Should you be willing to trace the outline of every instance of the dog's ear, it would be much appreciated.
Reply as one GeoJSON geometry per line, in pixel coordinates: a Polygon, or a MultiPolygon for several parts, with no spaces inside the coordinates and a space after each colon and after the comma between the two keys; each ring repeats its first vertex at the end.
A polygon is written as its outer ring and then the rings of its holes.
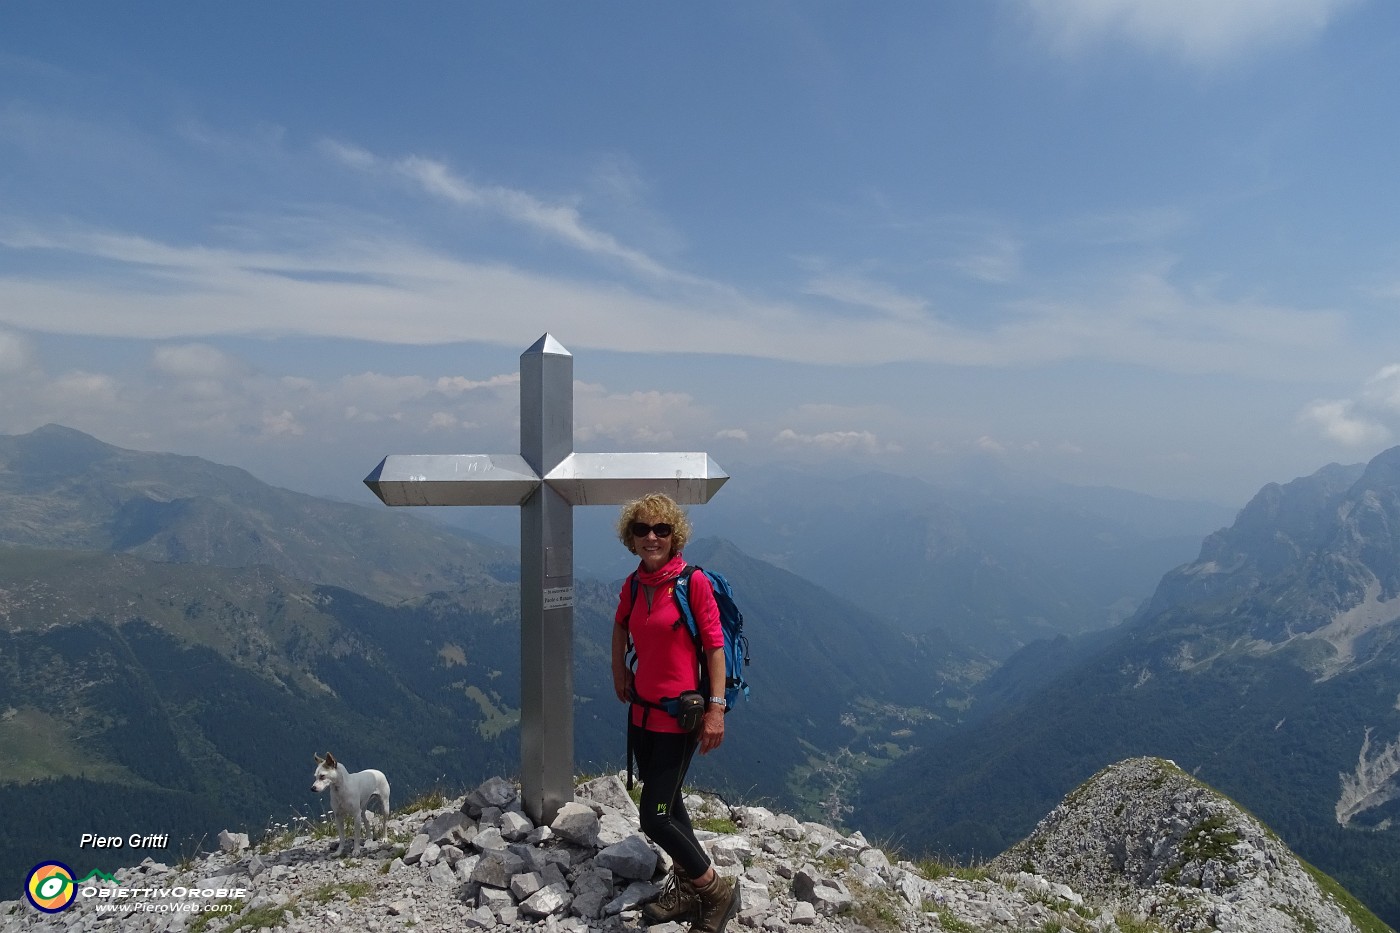
{"type": "Polygon", "coordinates": [[[324,762],[327,766],[334,767],[336,764],[333,754],[328,751],[324,760],[324,762]]]}
{"type": "Polygon", "coordinates": [[[322,765],[325,761],[319,754],[313,753],[313,757],[317,765],[322,765]]]}

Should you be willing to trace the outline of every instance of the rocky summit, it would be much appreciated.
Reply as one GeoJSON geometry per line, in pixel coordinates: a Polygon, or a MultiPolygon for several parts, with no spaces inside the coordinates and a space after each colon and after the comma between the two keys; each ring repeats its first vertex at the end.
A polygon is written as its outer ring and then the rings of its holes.
{"type": "Polygon", "coordinates": [[[1358,929],[1341,900],[1347,895],[1325,892],[1318,879],[1269,829],[1224,797],[1183,772],[1172,762],[1155,758],[1138,758],[1112,765],[1083,784],[1040,822],[1031,835],[994,860],[991,867],[1000,872],[1023,871],[1070,887],[1089,898],[1116,902],[1133,914],[1151,918],[1169,930],[1256,933],[1342,933],[1358,929]]]}
{"type": "MultiPolygon", "coordinates": [[[[720,871],[739,878],[742,906],[731,931],[1068,931],[1102,933],[1199,930],[1330,933],[1359,929],[1272,834],[1227,801],[1161,760],[1137,759],[1108,769],[1070,795],[1026,840],[983,869],[964,870],[894,859],[862,837],[753,806],[732,806],[711,794],[686,797],[699,835],[720,871]]],[[[221,833],[221,851],[175,866],[148,861],[107,878],[75,879],[73,903],[58,913],[42,913],[24,900],[0,904],[0,933],[34,930],[215,933],[224,930],[501,931],[576,933],[644,930],[639,907],[658,893],[667,861],[639,832],[636,808],[619,777],[610,775],[583,783],[549,826],[537,826],[522,812],[515,784],[495,777],[457,801],[393,816],[385,837],[344,858],[328,852],[335,840],[325,832],[274,836],[250,847],[245,834],[221,833]]],[[[685,924],[653,926],[654,933],[684,933],[685,924]]]]}

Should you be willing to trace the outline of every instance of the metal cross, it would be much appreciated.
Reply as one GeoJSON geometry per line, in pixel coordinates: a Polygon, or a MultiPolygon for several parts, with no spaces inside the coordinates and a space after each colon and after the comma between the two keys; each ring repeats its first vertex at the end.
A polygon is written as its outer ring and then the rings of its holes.
{"type": "Polygon", "coordinates": [[[706,503],[729,477],[706,453],[578,453],[573,451],[573,356],[547,333],[520,356],[520,454],[394,455],[386,457],[363,482],[387,505],[521,505],[521,784],[524,810],[538,823],[549,823],[573,794],[573,505],[619,504],[652,492],[664,492],[683,505],[706,503]]]}

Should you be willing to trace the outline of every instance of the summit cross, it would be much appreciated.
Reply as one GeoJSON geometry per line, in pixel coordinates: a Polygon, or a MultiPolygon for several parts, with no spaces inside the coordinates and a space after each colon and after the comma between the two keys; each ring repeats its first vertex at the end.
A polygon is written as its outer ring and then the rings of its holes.
{"type": "Polygon", "coordinates": [[[520,586],[521,622],[521,792],[524,809],[538,824],[547,824],[573,796],[573,506],[619,504],[653,492],[665,493],[681,504],[705,504],[729,477],[706,453],[578,453],[573,450],[573,356],[547,333],[520,356],[520,454],[390,455],[363,482],[388,506],[440,506],[521,505],[520,586]]]}

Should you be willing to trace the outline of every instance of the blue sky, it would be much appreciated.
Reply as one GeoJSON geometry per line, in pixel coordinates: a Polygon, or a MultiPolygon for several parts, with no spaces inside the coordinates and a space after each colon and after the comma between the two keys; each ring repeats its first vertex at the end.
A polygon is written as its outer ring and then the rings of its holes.
{"type": "Polygon", "coordinates": [[[1400,441],[1400,210],[1393,97],[1400,84],[1400,6],[1373,0],[990,0],[980,3],[480,4],[45,2],[0,3],[0,433],[20,433],[54,420],[123,446],[204,455],[293,488],[360,499],[359,481],[385,453],[516,451],[517,356],[546,331],[575,353],[577,448],[708,450],[723,466],[838,462],[934,476],[972,456],[1059,480],[1239,505],[1263,484],[1366,458],[1400,441]]]}

